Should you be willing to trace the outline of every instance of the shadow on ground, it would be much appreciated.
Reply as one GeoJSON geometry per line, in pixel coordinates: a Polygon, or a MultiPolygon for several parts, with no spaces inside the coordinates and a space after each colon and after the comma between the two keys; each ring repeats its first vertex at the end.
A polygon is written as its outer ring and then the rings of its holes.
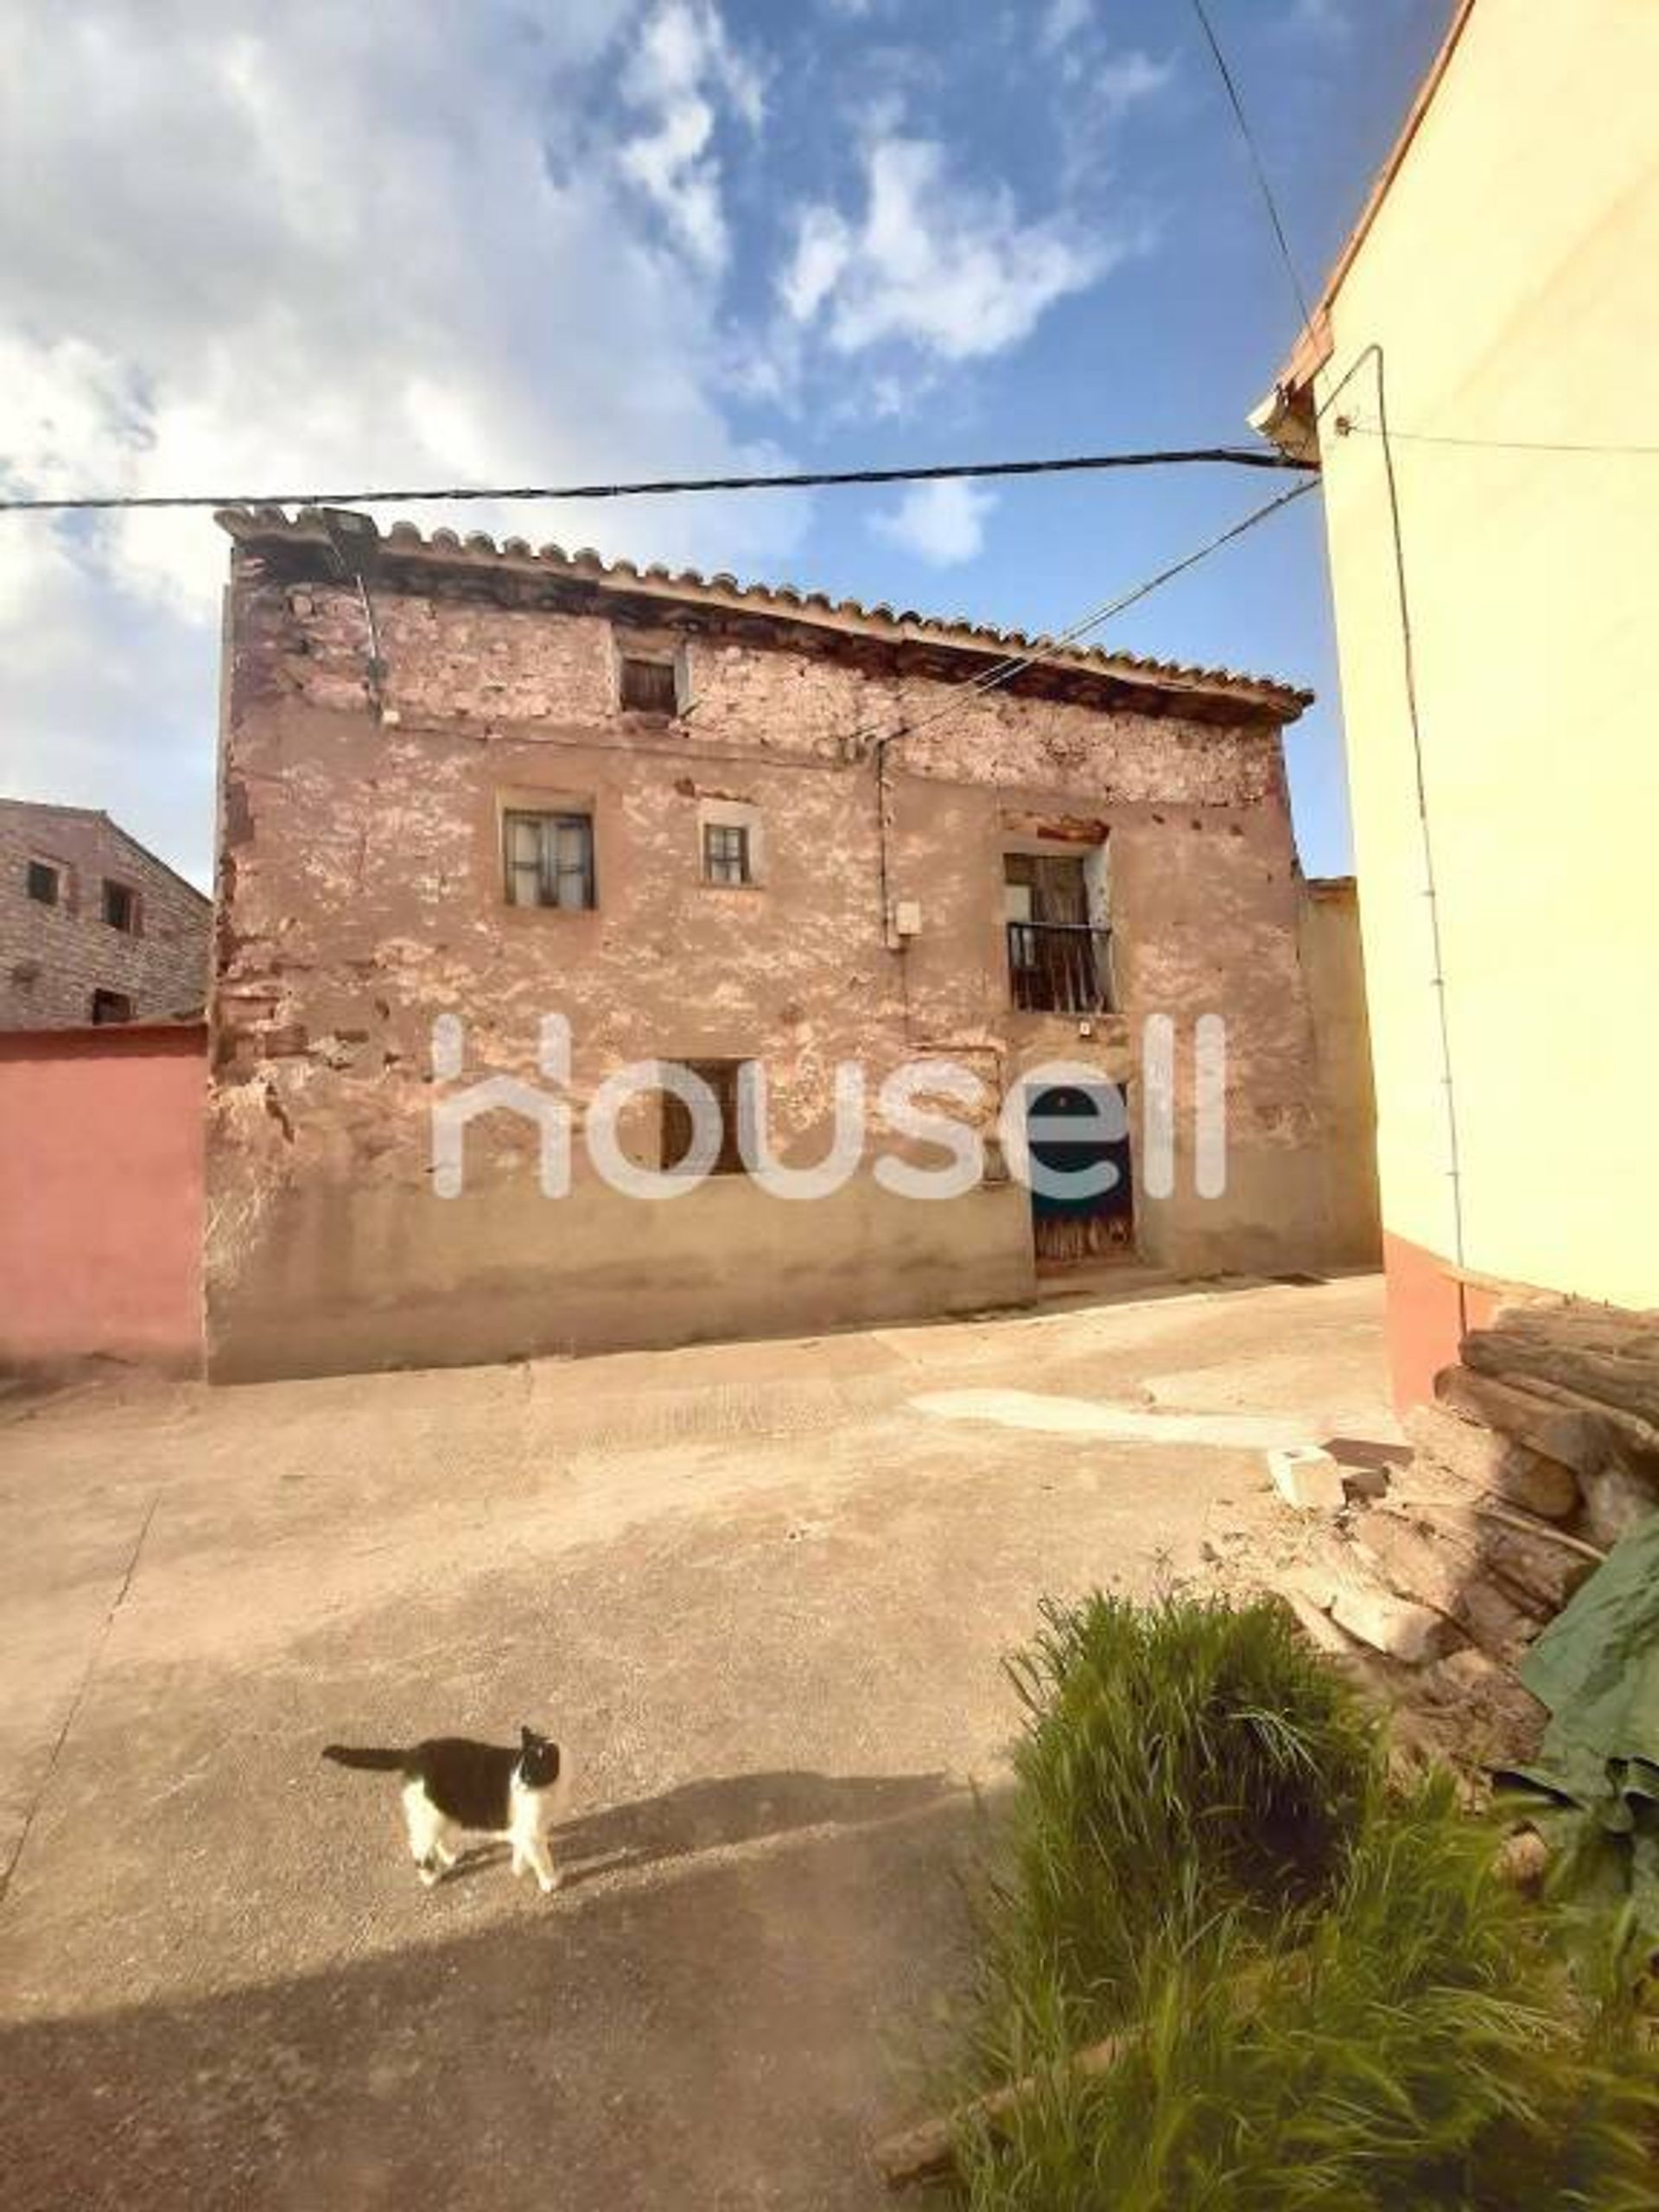
{"type": "MultiPolygon", "coordinates": [[[[856,1827],[904,1815],[962,1794],[962,1786],[943,1774],[902,1777],[835,1777],[804,1770],[782,1770],[706,1780],[580,1818],[554,1830],[551,1841],[564,1889],[602,1875],[820,1827],[856,1827]]],[[[505,1842],[487,1842],[466,1848],[446,1879],[452,1884],[505,1863],[511,1854],[505,1842]]]]}
{"type": "Polygon", "coordinates": [[[944,1774],[903,1777],[835,1777],[803,1770],[782,1770],[702,1781],[592,1815],[560,1827],[553,1840],[567,1883],[575,1884],[596,1875],[819,1827],[860,1827],[913,1813],[962,1791],[944,1774]]]}
{"type": "Polygon", "coordinates": [[[16,2026],[0,2035],[0,2120],[10,2212],[151,2207],[352,2209],[439,2202],[448,2207],[596,2212],[661,2203],[852,2212],[883,2202],[867,2146],[908,2102],[906,2066],[923,2056],[928,2011],[961,1975],[966,1928],[955,1871],[973,1857],[984,1833],[974,1799],[936,1776],[873,1779],[785,1772],[702,1783],[587,1818],[564,1833],[565,1848],[658,1871],[543,1899],[525,1885],[490,1927],[298,1978],[197,1999],[16,2026]],[[767,1839],[776,1847],[698,1863],[696,1853],[767,1839]]]}

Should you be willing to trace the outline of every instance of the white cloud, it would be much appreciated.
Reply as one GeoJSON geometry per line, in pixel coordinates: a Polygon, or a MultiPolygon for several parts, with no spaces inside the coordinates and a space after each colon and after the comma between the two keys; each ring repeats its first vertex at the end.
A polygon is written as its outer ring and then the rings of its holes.
{"type": "Polygon", "coordinates": [[[848,226],[835,207],[823,205],[808,206],[800,218],[794,255],[781,280],[782,297],[790,314],[799,321],[810,321],[835,288],[852,254],[853,242],[848,226]]]}
{"type": "Polygon", "coordinates": [[[1288,28],[1332,38],[1344,39],[1355,27],[1350,0],[1292,0],[1287,21],[1288,28]]]}
{"type": "Polygon", "coordinates": [[[1093,0],[1051,0],[1039,30],[1039,44],[1045,52],[1054,53],[1067,45],[1091,20],[1093,0]]]}
{"type": "Polygon", "coordinates": [[[752,130],[759,130],[765,114],[765,92],[759,71],[732,44],[712,0],[662,0],[648,18],[622,78],[622,92],[630,104],[654,118],[652,126],[627,143],[618,156],[623,172],[645,193],[696,260],[710,270],[722,268],[729,251],[719,161],[714,150],[717,102],[723,99],[752,130]]]}
{"type": "Polygon", "coordinates": [[[969,480],[950,479],[915,485],[906,492],[894,510],[874,517],[871,528],[935,566],[957,565],[976,558],[982,548],[985,519],[995,504],[995,495],[969,480]]]}
{"type": "Polygon", "coordinates": [[[133,605],[109,589],[101,562],[74,537],[16,518],[0,519],[0,651],[6,671],[6,741],[0,755],[0,792],[108,810],[131,832],[208,887],[210,824],[215,770],[216,671],[211,630],[175,614],[133,605]]]}
{"type": "Polygon", "coordinates": [[[1024,339],[1053,302],[1096,282],[1126,249],[1060,219],[1026,222],[1005,186],[978,187],[952,170],[938,141],[885,136],[863,147],[866,207],[855,224],[832,206],[814,202],[798,212],[795,251],[779,288],[785,309],[801,323],[823,316],[830,346],[847,355],[895,340],[952,362],[992,355],[1024,339]]]}
{"type": "MultiPolygon", "coordinates": [[[[626,0],[536,0],[400,12],[394,39],[380,10],[298,0],[274,13],[257,0],[78,0],[71,18],[0,9],[0,479],[15,489],[277,493],[395,483],[723,473],[779,459],[732,435],[722,412],[728,332],[691,232],[658,239],[596,119],[621,67],[654,123],[695,45],[705,99],[753,118],[762,94],[705,6],[658,8],[630,52],[626,0]]],[[[218,601],[228,545],[200,512],[75,525],[0,520],[0,661],[8,673],[3,790],[107,807],[177,862],[204,868],[213,759],[218,601]]],[[[793,545],[805,510],[785,499],[467,512],[467,524],[705,567],[765,567],[793,545]]]]}
{"type": "Polygon", "coordinates": [[[1173,58],[1158,60],[1139,49],[1130,49],[1108,59],[1094,71],[1089,80],[1109,114],[1118,118],[1137,104],[1163,90],[1173,79],[1177,70],[1173,58]]]}
{"type": "Polygon", "coordinates": [[[1051,0],[1039,27],[1039,47],[1065,86],[1094,92],[1109,117],[1116,120],[1138,103],[1164,88],[1177,73],[1173,58],[1159,61],[1139,48],[1112,52],[1101,35],[1091,0],[1051,0]]]}

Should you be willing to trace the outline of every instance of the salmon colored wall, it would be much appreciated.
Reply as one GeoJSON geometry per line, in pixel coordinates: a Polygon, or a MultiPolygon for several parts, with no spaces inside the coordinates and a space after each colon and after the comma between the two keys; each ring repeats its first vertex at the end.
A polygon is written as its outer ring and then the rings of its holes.
{"type": "Polygon", "coordinates": [[[1386,1330],[1394,1402],[1402,1416],[1414,1406],[1433,1402],[1433,1378],[1441,1369],[1458,1363],[1464,1330],[1486,1326],[1500,1301],[1497,1293],[1486,1286],[1460,1281],[1451,1262],[1403,1238],[1384,1232],[1383,1252],[1387,1293],[1386,1330]]]}
{"type": "Polygon", "coordinates": [[[20,1364],[103,1352],[194,1370],[200,1363],[206,1033],[201,1024],[0,1033],[0,1362],[20,1364]]]}

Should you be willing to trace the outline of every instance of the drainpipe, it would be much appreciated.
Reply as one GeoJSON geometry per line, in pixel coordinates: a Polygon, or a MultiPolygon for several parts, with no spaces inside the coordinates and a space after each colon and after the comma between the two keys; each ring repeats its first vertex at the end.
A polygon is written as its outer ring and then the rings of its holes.
{"type": "MultiPolygon", "coordinates": [[[[1419,835],[1431,942],[1432,972],[1429,981],[1435,1000],[1440,1085],[1444,1098],[1454,1260],[1458,1270],[1457,1295],[1460,1335],[1467,1329],[1466,1289],[1463,1277],[1467,1263],[1459,1117],[1447,1003],[1442,930],[1421,721],[1415,645],[1397,479],[1388,420],[1384,355],[1382,344],[1373,341],[1363,349],[1319,406],[1313,423],[1313,458],[1318,458],[1318,429],[1353,378],[1368,362],[1374,365],[1378,429],[1383,457],[1419,835]]],[[[1294,410],[1281,407],[1258,426],[1281,444],[1282,426],[1298,422],[1294,410]]],[[[1333,427],[1338,435],[1350,435],[1354,427],[1351,416],[1338,414],[1333,427]]],[[[1302,417],[1298,435],[1305,440],[1307,426],[1302,417]]],[[[1308,457],[1305,442],[1296,457],[1308,457]]]]}

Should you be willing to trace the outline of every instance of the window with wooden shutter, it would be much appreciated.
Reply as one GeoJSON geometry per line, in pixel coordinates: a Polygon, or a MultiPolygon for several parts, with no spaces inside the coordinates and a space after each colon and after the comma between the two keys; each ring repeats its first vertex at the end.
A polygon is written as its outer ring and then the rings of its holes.
{"type": "Polygon", "coordinates": [[[623,709],[669,716],[676,715],[679,710],[677,671],[674,660],[623,654],[620,662],[620,701],[623,709]]]}
{"type": "MultiPolygon", "coordinates": [[[[721,1115],[721,1139],[719,1154],[709,1173],[717,1175],[741,1174],[746,1172],[738,1143],[738,1084],[740,1070],[746,1063],[734,1059],[700,1059],[683,1063],[689,1071],[702,1079],[714,1093],[721,1115]]],[[[663,1173],[675,1173],[689,1157],[693,1135],[690,1110],[677,1094],[664,1090],[662,1094],[661,1166],[663,1173]]]]}
{"type": "Polygon", "coordinates": [[[503,817],[505,896],[512,906],[588,909],[596,906],[592,816],[572,812],[509,811],[503,817]]]}

